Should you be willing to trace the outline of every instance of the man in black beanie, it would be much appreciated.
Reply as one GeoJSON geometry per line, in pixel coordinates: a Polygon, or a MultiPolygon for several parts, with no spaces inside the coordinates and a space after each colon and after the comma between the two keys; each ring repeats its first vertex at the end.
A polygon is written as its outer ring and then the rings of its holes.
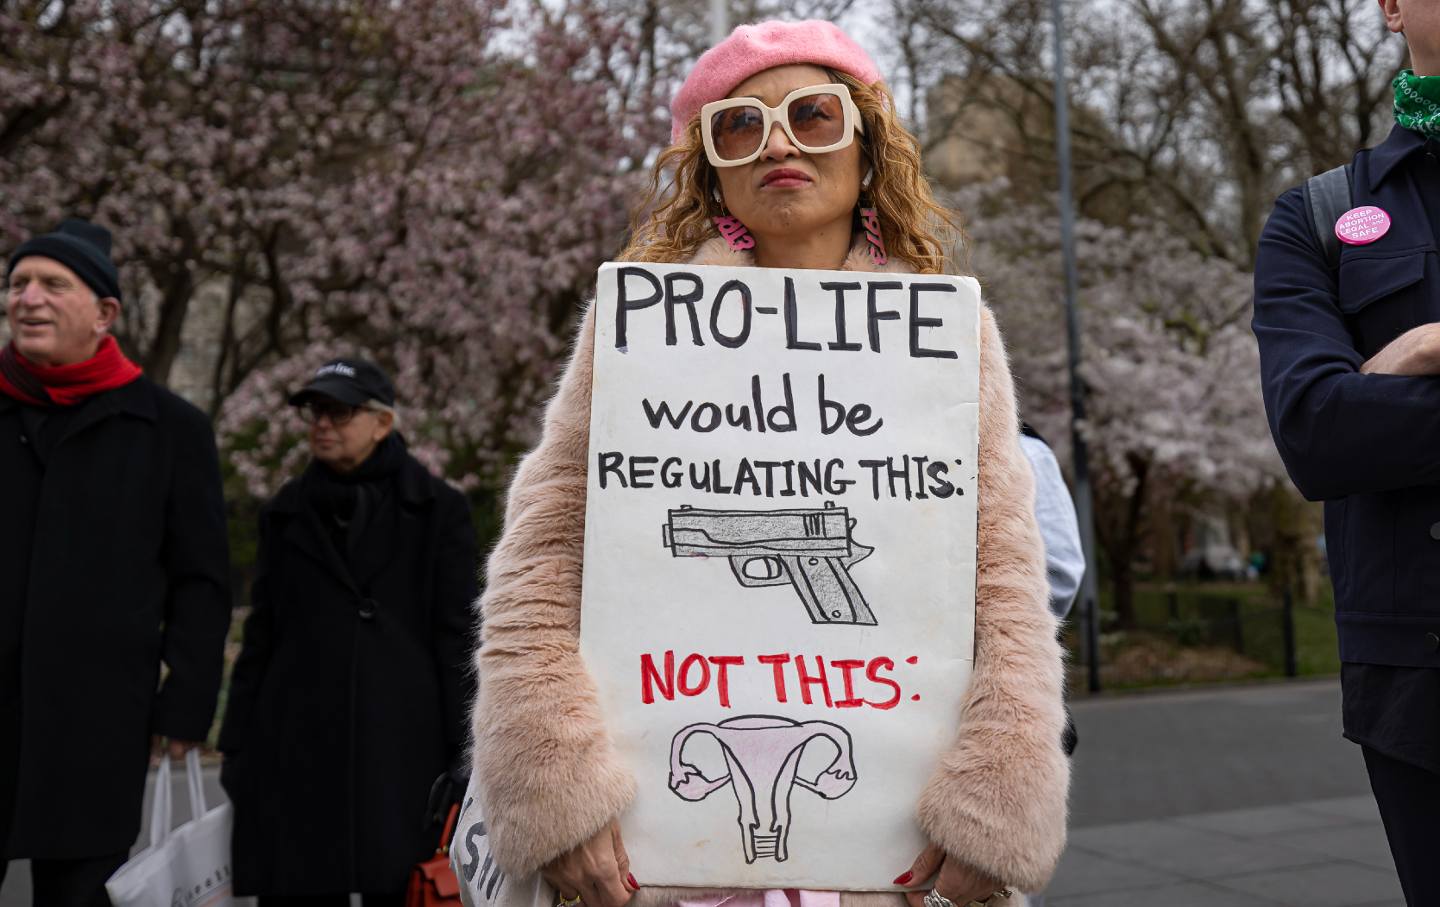
{"type": "Polygon", "coordinates": [[[205,740],[213,716],[229,619],[227,535],[217,452],[209,419],[199,410],[145,378],[109,334],[122,306],[118,272],[110,257],[111,233],[101,226],[73,218],[19,246],[8,260],[5,305],[11,340],[0,352],[0,557],[0,880],[9,859],[30,858],[35,905],[74,907],[109,905],[104,882],[123,863],[137,835],[152,736],[167,739],[173,756],[205,740]]]}

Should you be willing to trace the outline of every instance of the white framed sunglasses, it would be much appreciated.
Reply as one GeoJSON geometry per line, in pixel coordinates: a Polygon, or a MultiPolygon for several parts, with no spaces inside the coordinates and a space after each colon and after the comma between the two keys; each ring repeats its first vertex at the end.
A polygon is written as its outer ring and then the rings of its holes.
{"type": "Polygon", "coordinates": [[[742,165],[758,159],[768,141],[773,125],[778,122],[793,145],[804,152],[814,154],[836,151],[852,144],[856,132],[863,134],[863,121],[847,87],[839,82],[801,88],[789,93],[777,107],[770,107],[756,98],[730,98],[704,104],[700,112],[702,136],[708,161],[717,168],[742,165]]]}

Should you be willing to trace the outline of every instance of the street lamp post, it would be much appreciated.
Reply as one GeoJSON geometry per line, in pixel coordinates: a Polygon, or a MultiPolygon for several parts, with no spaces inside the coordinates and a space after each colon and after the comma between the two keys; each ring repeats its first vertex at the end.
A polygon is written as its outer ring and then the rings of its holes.
{"type": "Polygon", "coordinates": [[[1080,590],[1080,610],[1084,626],[1088,673],[1088,688],[1092,693],[1100,691],[1099,658],[1098,574],[1095,547],[1093,504],[1089,475],[1087,448],[1080,429],[1085,419],[1085,389],[1079,370],[1081,355],[1079,312],[1077,306],[1078,268],[1075,249],[1073,197],[1065,47],[1065,26],[1062,0],[1051,0],[1054,35],[1054,90],[1056,141],[1059,173],[1059,200],[1061,220],[1061,243],[1064,272],[1071,408],[1071,424],[1075,502],[1086,566],[1080,590]]]}

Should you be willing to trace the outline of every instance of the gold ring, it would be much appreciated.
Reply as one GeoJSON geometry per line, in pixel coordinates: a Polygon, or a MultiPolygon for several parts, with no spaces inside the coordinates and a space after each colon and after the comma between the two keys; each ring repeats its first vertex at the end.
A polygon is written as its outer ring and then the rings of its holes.
{"type": "Polygon", "coordinates": [[[581,898],[578,894],[572,898],[568,898],[559,893],[557,889],[557,907],[575,907],[581,903],[581,898]]]}

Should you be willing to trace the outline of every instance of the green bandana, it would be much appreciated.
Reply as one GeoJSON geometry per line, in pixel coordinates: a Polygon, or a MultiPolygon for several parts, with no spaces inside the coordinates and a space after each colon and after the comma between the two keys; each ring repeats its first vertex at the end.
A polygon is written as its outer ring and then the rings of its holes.
{"type": "Polygon", "coordinates": [[[1412,70],[1404,70],[1391,82],[1395,93],[1394,114],[1396,122],[1403,127],[1419,133],[1428,138],[1440,139],[1440,76],[1416,77],[1412,70]]]}

